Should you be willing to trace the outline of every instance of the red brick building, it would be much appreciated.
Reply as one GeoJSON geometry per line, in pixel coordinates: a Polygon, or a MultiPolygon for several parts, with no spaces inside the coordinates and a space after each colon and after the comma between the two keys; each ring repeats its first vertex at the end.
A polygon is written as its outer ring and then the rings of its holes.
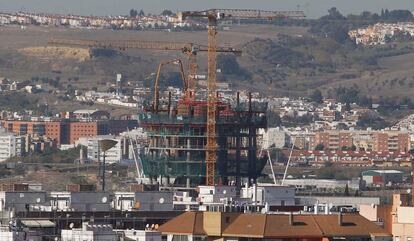
{"type": "Polygon", "coordinates": [[[18,135],[22,135],[45,136],[55,141],[57,145],[64,144],[74,144],[79,138],[100,135],[104,135],[111,134],[116,135],[129,129],[132,129],[138,126],[138,122],[133,120],[104,120],[82,121],[64,120],[46,121],[31,121],[9,120],[5,120],[1,121],[2,127],[18,135]]]}

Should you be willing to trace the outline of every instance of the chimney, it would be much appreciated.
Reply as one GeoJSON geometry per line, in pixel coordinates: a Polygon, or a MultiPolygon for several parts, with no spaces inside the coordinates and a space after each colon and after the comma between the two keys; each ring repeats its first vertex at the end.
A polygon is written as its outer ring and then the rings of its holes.
{"type": "Polygon", "coordinates": [[[294,219],[293,214],[291,211],[289,214],[289,223],[292,227],[294,224],[294,219]]]}
{"type": "Polygon", "coordinates": [[[343,215],[340,211],[338,214],[338,225],[341,226],[343,225],[343,215]]]}
{"type": "Polygon", "coordinates": [[[253,205],[256,206],[257,206],[257,185],[255,182],[253,185],[253,205]]]}

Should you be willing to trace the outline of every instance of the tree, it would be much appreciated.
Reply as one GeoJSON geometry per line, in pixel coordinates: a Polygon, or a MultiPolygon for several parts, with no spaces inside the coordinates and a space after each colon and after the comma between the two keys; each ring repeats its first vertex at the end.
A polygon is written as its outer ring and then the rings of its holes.
{"type": "Polygon", "coordinates": [[[116,89],[113,87],[109,87],[107,90],[107,92],[114,93],[116,92],[116,89]]]}
{"type": "Polygon", "coordinates": [[[228,55],[222,54],[217,56],[217,67],[221,69],[223,74],[226,75],[235,75],[239,77],[243,77],[245,79],[250,77],[250,73],[241,67],[237,61],[236,57],[233,55],[228,55]]]}
{"type": "Polygon", "coordinates": [[[315,89],[312,93],[310,97],[311,100],[316,103],[322,103],[323,101],[323,97],[322,93],[319,89],[315,89]]]}
{"type": "Polygon", "coordinates": [[[146,15],[145,14],[143,10],[144,9],[141,9],[138,15],[141,17],[146,15]]]}
{"type": "Polygon", "coordinates": [[[322,19],[335,20],[342,20],[346,19],[339,11],[336,7],[332,7],[332,8],[328,10],[328,15],[321,18],[324,18],[322,19]]]}
{"type": "Polygon", "coordinates": [[[170,10],[166,10],[168,9],[164,10],[161,14],[161,15],[166,16],[172,16],[175,14],[170,10]]]}
{"type": "Polygon", "coordinates": [[[389,17],[389,10],[387,9],[385,9],[383,18],[386,19],[390,18],[389,17]]]}
{"type": "Polygon", "coordinates": [[[134,18],[137,17],[138,13],[138,11],[134,9],[131,9],[130,12],[130,17],[134,18]]]}
{"type": "Polygon", "coordinates": [[[344,194],[346,196],[350,196],[349,189],[349,187],[347,183],[345,187],[344,194]]]}
{"type": "Polygon", "coordinates": [[[271,111],[270,110],[267,114],[267,121],[268,127],[276,127],[281,125],[282,123],[282,121],[280,117],[279,113],[271,111]]]}
{"type": "Polygon", "coordinates": [[[413,14],[408,10],[393,10],[389,12],[387,18],[392,21],[394,22],[399,21],[409,21],[413,20],[413,14]]]}
{"type": "Polygon", "coordinates": [[[319,151],[323,151],[325,148],[324,144],[321,143],[319,144],[315,147],[315,150],[319,151]]]}
{"type": "Polygon", "coordinates": [[[381,117],[376,113],[374,112],[366,112],[360,115],[358,122],[357,120],[357,126],[361,128],[362,129],[366,129],[364,128],[370,127],[377,130],[380,129],[382,129],[388,126],[388,123],[381,117]]]}

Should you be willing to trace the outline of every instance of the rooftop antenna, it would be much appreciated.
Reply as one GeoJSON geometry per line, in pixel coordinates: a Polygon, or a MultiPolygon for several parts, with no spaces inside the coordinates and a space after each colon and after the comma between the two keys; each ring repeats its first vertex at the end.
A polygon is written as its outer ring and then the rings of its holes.
{"type": "Polygon", "coordinates": [[[116,95],[119,97],[120,96],[122,92],[121,85],[122,76],[121,74],[117,74],[116,77],[116,95]]]}

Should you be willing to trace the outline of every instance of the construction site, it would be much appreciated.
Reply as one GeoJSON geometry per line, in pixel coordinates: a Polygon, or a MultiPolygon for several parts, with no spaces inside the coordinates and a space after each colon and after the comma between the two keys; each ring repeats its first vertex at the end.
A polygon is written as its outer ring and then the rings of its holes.
{"type": "MultiPolygon", "coordinates": [[[[167,102],[160,105],[158,91],[158,76],[154,88],[154,99],[152,105],[147,108],[140,118],[140,125],[146,129],[150,136],[150,144],[141,156],[144,173],[152,179],[160,176],[160,181],[165,177],[165,183],[169,183],[169,178],[183,178],[187,187],[204,183],[200,181],[205,177],[205,185],[213,186],[219,184],[228,185],[234,183],[239,191],[242,177],[246,177],[248,182],[255,182],[265,165],[266,159],[258,158],[257,133],[258,128],[266,128],[266,115],[267,107],[266,103],[261,105],[252,102],[250,93],[247,103],[241,103],[239,93],[236,98],[236,103],[227,103],[221,100],[216,88],[217,68],[217,52],[235,52],[222,50],[217,47],[217,31],[218,21],[227,18],[266,18],[303,17],[303,13],[297,12],[282,12],[242,10],[224,10],[215,9],[201,12],[192,11],[179,13],[179,18],[184,20],[194,18],[208,20],[208,59],[207,88],[203,99],[197,98],[196,81],[195,75],[197,70],[196,64],[191,64],[191,54],[189,59],[188,78],[183,77],[184,85],[184,95],[174,104],[170,93],[167,102]]],[[[174,184],[184,183],[179,181],[174,184]]]]}
{"type": "Polygon", "coordinates": [[[239,191],[243,177],[243,182],[254,183],[261,174],[267,160],[267,157],[259,157],[258,142],[258,129],[267,127],[267,103],[255,103],[250,93],[241,102],[240,93],[231,100],[224,100],[220,98],[220,94],[216,87],[217,77],[217,53],[240,55],[242,51],[234,48],[217,46],[218,22],[224,19],[255,19],[304,18],[303,12],[297,11],[283,12],[248,10],[213,9],[200,12],[194,11],[182,12],[177,15],[181,20],[190,19],[198,19],[207,20],[208,38],[208,46],[203,46],[190,43],[127,41],[98,41],[57,39],[51,40],[48,44],[84,46],[95,48],[135,49],[170,50],[181,51],[188,56],[187,75],[183,63],[180,59],[162,62],[159,66],[153,89],[153,101],[144,107],[139,119],[139,124],[149,135],[149,145],[140,151],[140,168],[143,176],[151,183],[157,182],[164,185],[173,184],[188,187],[192,187],[202,184],[211,185],[235,185],[239,191]],[[171,91],[167,97],[161,100],[158,85],[162,68],[170,64],[179,64],[183,86],[182,96],[172,96],[171,91]],[[198,67],[196,58],[199,51],[208,53],[207,70],[207,88],[203,89],[197,87],[197,75],[198,67]]]}
{"type": "MultiPolygon", "coordinates": [[[[182,182],[188,187],[202,183],[202,178],[206,176],[207,117],[208,102],[204,101],[190,100],[183,98],[175,103],[169,102],[162,105],[158,111],[148,110],[140,116],[140,126],[146,129],[150,139],[148,148],[141,154],[141,158],[145,175],[153,178],[160,177],[165,177],[165,181],[169,183],[169,178],[183,178],[182,182]]],[[[215,181],[225,184],[234,183],[239,187],[242,176],[254,181],[260,174],[268,158],[258,158],[257,132],[258,128],[266,128],[266,116],[267,104],[251,102],[251,97],[247,103],[241,103],[239,97],[234,104],[217,101],[216,122],[216,135],[217,145],[216,150],[217,156],[215,181]]]]}

